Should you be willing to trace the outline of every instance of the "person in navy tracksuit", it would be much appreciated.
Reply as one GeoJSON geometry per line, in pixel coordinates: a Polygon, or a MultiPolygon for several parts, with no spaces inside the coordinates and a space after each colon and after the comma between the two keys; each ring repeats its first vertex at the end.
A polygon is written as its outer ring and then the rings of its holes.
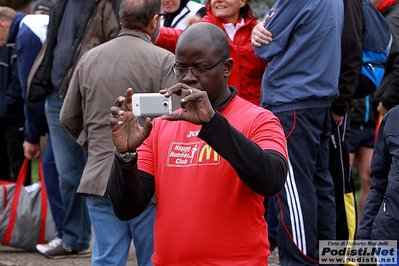
{"type": "MultiPolygon", "coordinates": [[[[21,87],[19,83],[15,49],[8,41],[10,26],[12,21],[20,19],[23,15],[8,7],[4,6],[0,6],[0,94],[0,179],[15,182],[18,176],[22,164],[24,160],[24,154],[22,146],[24,139],[24,116],[23,107],[24,103],[21,94],[21,87]]],[[[31,181],[28,177],[24,185],[29,185],[31,181]]]]}
{"type": "Polygon", "coordinates": [[[329,142],[331,131],[331,122],[330,107],[333,101],[338,95],[338,84],[341,62],[341,38],[343,26],[344,6],[341,0],[326,1],[322,0],[305,0],[301,1],[277,0],[270,12],[265,28],[271,32],[273,39],[269,44],[255,47],[255,53],[261,58],[269,62],[263,77],[261,106],[270,110],[279,118],[286,134],[290,168],[285,186],[277,196],[276,206],[279,225],[277,234],[279,255],[281,265],[318,265],[318,248],[319,240],[332,240],[336,238],[336,223],[334,185],[328,168],[329,142]]]}

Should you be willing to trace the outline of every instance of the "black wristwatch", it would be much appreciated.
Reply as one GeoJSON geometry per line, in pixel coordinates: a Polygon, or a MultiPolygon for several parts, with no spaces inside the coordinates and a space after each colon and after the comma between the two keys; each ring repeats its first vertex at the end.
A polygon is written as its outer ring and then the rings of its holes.
{"type": "Polygon", "coordinates": [[[136,150],[134,151],[128,151],[121,153],[119,153],[115,146],[114,151],[116,156],[123,162],[127,163],[132,162],[135,158],[136,160],[137,154],[136,150]]]}

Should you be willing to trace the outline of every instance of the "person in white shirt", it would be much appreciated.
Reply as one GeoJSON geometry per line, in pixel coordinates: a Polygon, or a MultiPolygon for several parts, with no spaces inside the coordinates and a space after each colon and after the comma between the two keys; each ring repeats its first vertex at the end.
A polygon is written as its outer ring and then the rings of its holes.
{"type": "Polygon", "coordinates": [[[162,8],[165,13],[165,17],[161,21],[161,26],[174,28],[183,30],[187,27],[194,21],[197,20],[194,18],[199,18],[205,15],[205,7],[201,4],[191,0],[162,0],[162,8]]]}

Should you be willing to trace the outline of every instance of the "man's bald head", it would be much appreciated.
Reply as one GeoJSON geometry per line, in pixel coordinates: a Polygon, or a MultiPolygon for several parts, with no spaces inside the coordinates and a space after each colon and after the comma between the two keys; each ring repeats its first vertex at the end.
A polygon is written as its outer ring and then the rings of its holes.
{"type": "Polygon", "coordinates": [[[192,25],[188,27],[183,31],[178,40],[176,48],[176,52],[177,54],[179,49],[186,49],[189,47],[197,46],[195,47],[201,46],[201,42],[209,42],[213,44],[209,47],[208,45],[206,48],[209,52],[213,54],[217,54],[223,57],[223,56],[230,57],[230,52],[228,40],[226,35],[220,28],[213,24],[205,22],[200,22],[192,25]]]}

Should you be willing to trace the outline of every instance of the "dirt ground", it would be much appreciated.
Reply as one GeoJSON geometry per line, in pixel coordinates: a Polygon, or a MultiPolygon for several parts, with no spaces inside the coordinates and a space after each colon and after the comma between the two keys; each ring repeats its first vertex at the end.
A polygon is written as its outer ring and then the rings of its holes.
{"type": "MultiPolygon", "coordinates": [[[[0,266],[75,266],[91,266],[91,258],[79,258],[57,259],[48,259],[44,256],[38,252],[28,252],[24,250],[7,246],[0,245],[0,266]]],[[[126,266],[137,266],[134,248],[132,244],[127,263],[126,266]]]]}

